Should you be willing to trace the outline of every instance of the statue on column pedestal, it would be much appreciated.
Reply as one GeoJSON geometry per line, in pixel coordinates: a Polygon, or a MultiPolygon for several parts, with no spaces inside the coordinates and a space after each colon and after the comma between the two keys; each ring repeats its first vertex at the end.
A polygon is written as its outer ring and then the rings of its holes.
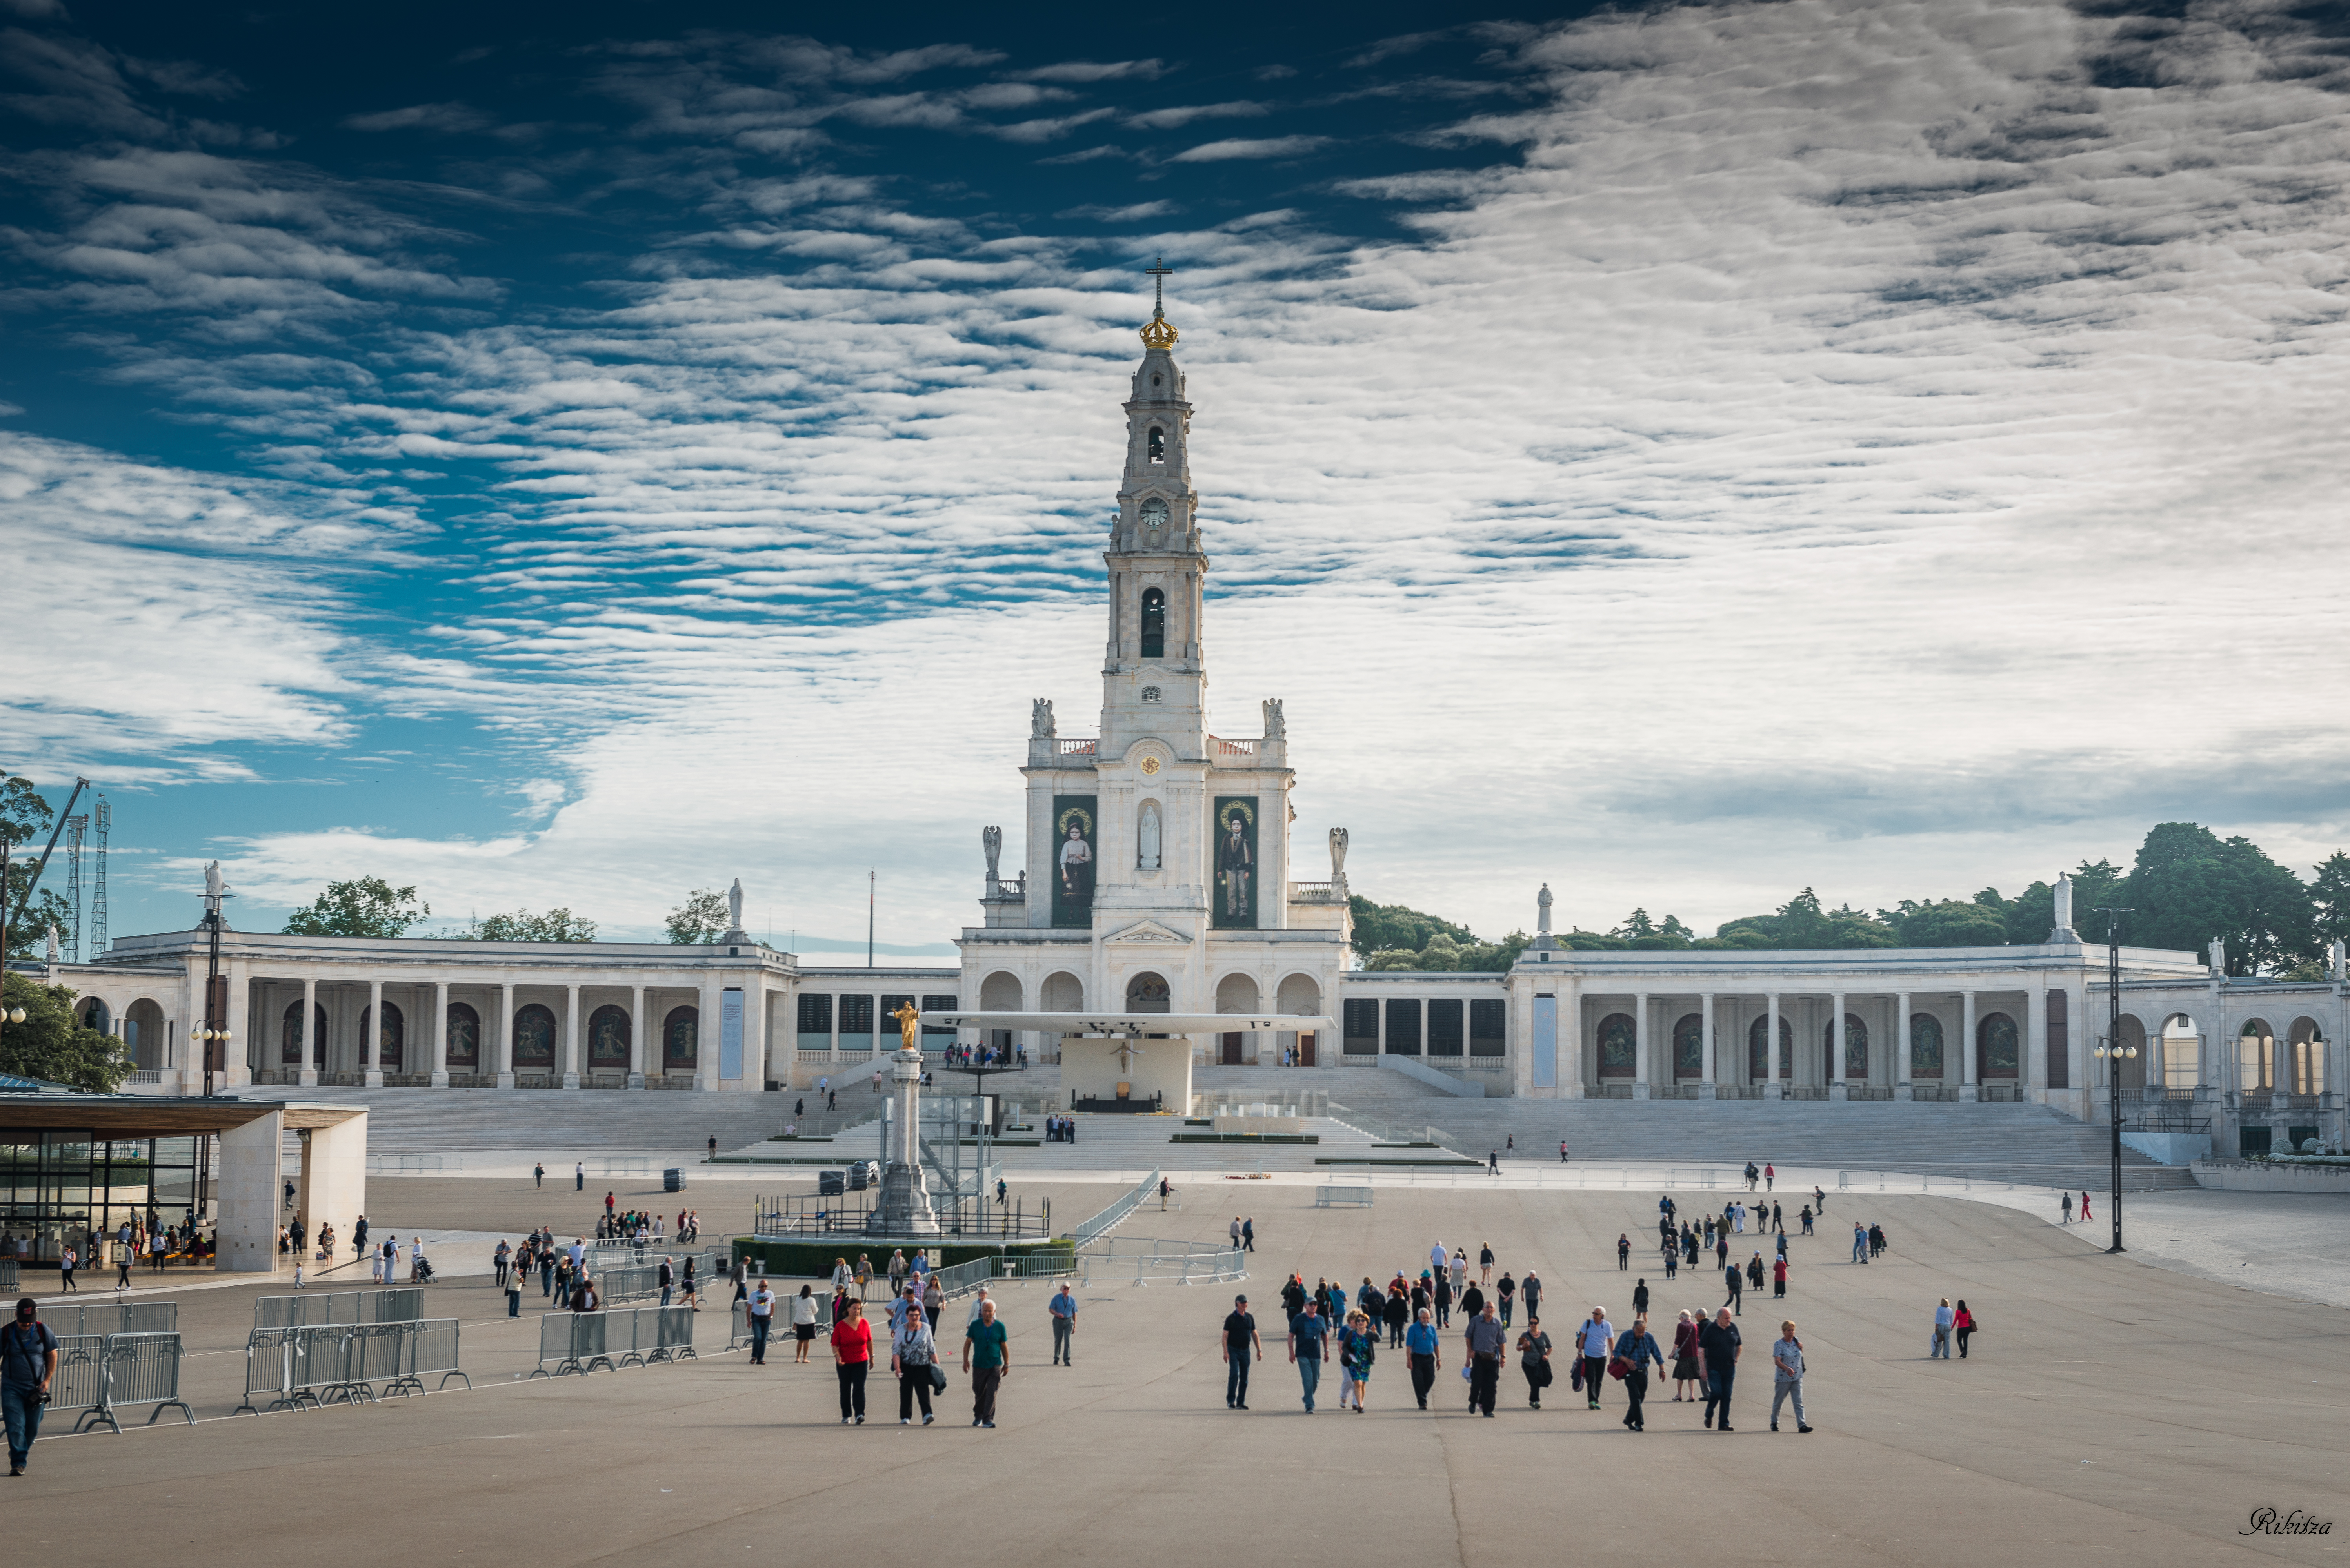
{"type": "Polygon", "coordinates": [[[890,1075],[894,1095],[891,1133],[879,1199],[866,1222],[867,1233],[879,1236],[927,1237],[943,1233],[930,1199],[920,1161],[919,1094],[921,1071],[919,1012],[910,1001],[889,1015],[900,1025],[901,1047],[891,1059],[890,1075]]]}

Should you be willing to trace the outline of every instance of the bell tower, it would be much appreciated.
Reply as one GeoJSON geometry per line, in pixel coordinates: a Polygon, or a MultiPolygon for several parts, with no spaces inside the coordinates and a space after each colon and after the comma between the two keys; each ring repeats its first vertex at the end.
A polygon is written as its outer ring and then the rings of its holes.
{"type": "Polygon", "coordinates": [[[1191,405],[1185,400],[1184,379],[1170,352],[1180,335],[1163,315],[1163,280],[1171,269],[1154,265],[1154,317],[1139,332],[1145,349],[1127,403],[1128,447],[1116,521],[1105,557],[1108,579],[1108,626],[1100,734],[1103,755],[1118,755],[1142,735],[1158,735],[1186,757],[1204,755],[1207,693],[1202,652],[1201,612],[1208,560],[1203,551],[1187,453],[1191,405]]]}

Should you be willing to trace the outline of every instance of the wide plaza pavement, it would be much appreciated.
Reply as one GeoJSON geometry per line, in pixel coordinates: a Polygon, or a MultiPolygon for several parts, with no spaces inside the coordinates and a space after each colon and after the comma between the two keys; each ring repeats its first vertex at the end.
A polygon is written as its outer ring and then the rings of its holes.
{"type": "MultiPolygon", "coordinates": [[[[827,1356],[802,1369],[778,1344],[764,1368],[723,1352],[723,1317],[705,1318],[698,1363],[524,1383],[536,1339],[478,1277],[434,1287],[432,1313],[462,1315],[474,1389],[360,1407],[231,1419],[253,1285],[181,1294],[199,1424],[42,1441],[31,1474],[3,1493],[36,1562],[168,1547],[193,1563],[310,1561],[323,1528],[425,1560],[525,1558],[827,1561],[898,1548],[959,1563],[1268,1562],[1463,1563],[1576,1561],[1984,1564],[2121,1556],[2150,1563],[2326,1559],[2334,1536],[2241,1536],[2254,1509],[2341,1515],[2350,1425],[2339,1407],[2350,1347],[2334,1311],[2103,1253],[2104,1225],[2064,1231],[2021,1209],[1932,1195],[1831,1193],[1823,1235],[1794,1238],[1791,1299],[1749,1292],[1735,1434],[1709,1433],[1663,1382],[1644,1436],[1625,1431],[1618,1385],[1594,1415],[1559,1382],[1537,1414],[1513,1367],[1495,1421],[1468,1416],[1451,1334],[1431,1413],[1415,1410],[1399,1353],[1381,1357],[1367,1416],[1337,1412],[1331,1384],[1310,1418],[1273,1329],[1285,1273],[1380,1279],[1425,1259],[1431,1241],[1495,1249],[1499,1270],[1541,1272],[1554,1338],[1595,1303],[1627,1320],[1633,1281],[1646,1274],[1661,1331],[1678,1309],[1719,1305],[1715,1276],[1617,1271],[1615,1237],[1654,1235],[1656,1192],[1409,1184],[1386,1176],[1371,1210],[1315,1210],[1306,1184],[1228,1181],[1191,1174],[1178,1213],[1144,1207],[1118,1234],[1209,1241],[1245,1213],[1260,1238],[1250,1281],[1238,1287],[1132,1286],[1097,1277],[1084,1291],[1075,1367],[1049,1366],[1045,1285],[1000,1286],[1014,1341],[996,1430],[972,1430],[966,1379],[956,1373],[934,1428],[899,1428],[888,1380],[877,1377],[868,1425],[843,1429],[827,1356]],[[1768,1344],[1783,1314],[1797,1318],[1811,1362],[1812,1436],[1768,1432],[1768,1344]],[[1244,1414],[1224,1409],[1216,1330],[1235,1288],[1250,1294],[1269,1342],[1244,1414]],[[1985,1325],[1969,1361],[1928,1361],[1929,1312],[1941,1295],[1966,1298],[1985,1325]],[[1853,1219],[1884,1223],[1892,1252],[1865,1267],[1846,1262],[1853,1219]]],[[[388,1221],[483,1231],[545,1214],[561,1230],[592,1218],[583,1195],[485,1178],[378,1184],[373,1204],[388,1221]]],[[[1055,1185],[1055,1210],[1079,1214],[1113,1189],[1055,1185]]],[[[619,1199],[673,1210],[679,1202],[639,1182],[619,1199]]],[[[702,1189],[708,1219],[740,1207],[702,1189]]],[[[1728,1195],[1682,1192],[1684,1213],[1728,1195]]]]}

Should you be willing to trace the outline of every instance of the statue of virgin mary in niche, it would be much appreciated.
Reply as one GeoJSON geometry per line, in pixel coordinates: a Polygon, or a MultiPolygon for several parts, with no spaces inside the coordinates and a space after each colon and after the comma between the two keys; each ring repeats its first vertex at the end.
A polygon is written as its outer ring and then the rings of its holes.
{"type": "Polygon", "coordinates": [[[1152,871],[1159,869],[1161,855],[1161,820],[1156,802],[1146,802],[1141,810],[1138,828],[1138,866],[1139,869],[1152,871]]]}

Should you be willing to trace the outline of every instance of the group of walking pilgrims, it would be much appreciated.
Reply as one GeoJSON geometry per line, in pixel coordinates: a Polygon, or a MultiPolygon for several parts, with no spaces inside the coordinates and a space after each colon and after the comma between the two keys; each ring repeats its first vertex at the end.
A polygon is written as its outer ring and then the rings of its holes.
{"type": "MultiPolygon", "coordinates": [[[[1448,1364],[1446,1336],[1461,1334],[1455,1367],[1470,1413],[1493,1418],[1507,1361],[1514,1355],[1530,1409],[1540,1409],[1563,1359],[1573,1394],[1598,1411],[1608,1382],[1622,1385],[1625,1428],[1644,1432],[1651,1377],[1673,1381],[1672,1404],[1701,1404],[1704,1428],[1729,1433],[1744,1336],[1739,1323],[1744,1292],[1772,1280],[1774,1300],[1786,1297],[1791,1264],[1784,1208],[1765,1196],[1760,1203],[1731,1202],[1719,1213],[1683,1219],[1670,1195],[1659,1198],[1659,1244],[1668,1281],[1710,1250],[1728,1290],[1721,1307],[1679,1309],[1667,1346],[1651,1325],[1649,1286],[1643,1276],[1633,1285],[1629,1324],[1612,1321],[1605,1305],[1596,1305],[1556,1343],[1543,1324],[1544,1282],[1533,1267],[1518,1277],[1502,1269],[1490,1244],[1480,1244],[1473,1263],[1466,1249],[1435,1242],[1417,1273],[1399,1269],[1383,1284],[1367,1275],[1351,1291],[1345,1282],[1292,1274],[1280,1290],[1288,1358],[1300,1376],[1304,1410],[1315,1413],[1326,1364],[1336,1363],[1338,1409],[1367,1413],[1372,1372],[1382,1348],[1404,1354],[1417,1408],[1427,1410],[1448,1364]],[[1769,1264],[1759,1248],[1740,1262],[1732,1239],[1751,1231],[1774,1239],[1769,1264]]],[[[1804,1404],[1805,1353],[1794,1319],[1783,1319],[1767,1352],[1773,1375],[1770,1429],[1779,1431],[1783,1409],[1791,1405],[1797,1432],[1812,1432],[1804,1404]]],[[[1250,1366],[1265,1353],[1246,1297],[1240,1296],[1221,1332],[1229,1407],[1246,1410],[1250,1366]]],[[[1881,1226],[1856,1224],[1855,1263],[1880,1256],[1887,1244],[1881,1226]]],[[[1814,1235],[1826,1196],[1817,1189],[1794,1217],[1802,1235],[1814,1235]]],[[[1937,1310],[1937,1355],[1958,1320],[1966,1314],[1945,1303],[1937,1310]]],[[[1617,1241],[1618,1268],[1627,1272],[1634,1244],[1627,1233],[1617,1241]]]]}

